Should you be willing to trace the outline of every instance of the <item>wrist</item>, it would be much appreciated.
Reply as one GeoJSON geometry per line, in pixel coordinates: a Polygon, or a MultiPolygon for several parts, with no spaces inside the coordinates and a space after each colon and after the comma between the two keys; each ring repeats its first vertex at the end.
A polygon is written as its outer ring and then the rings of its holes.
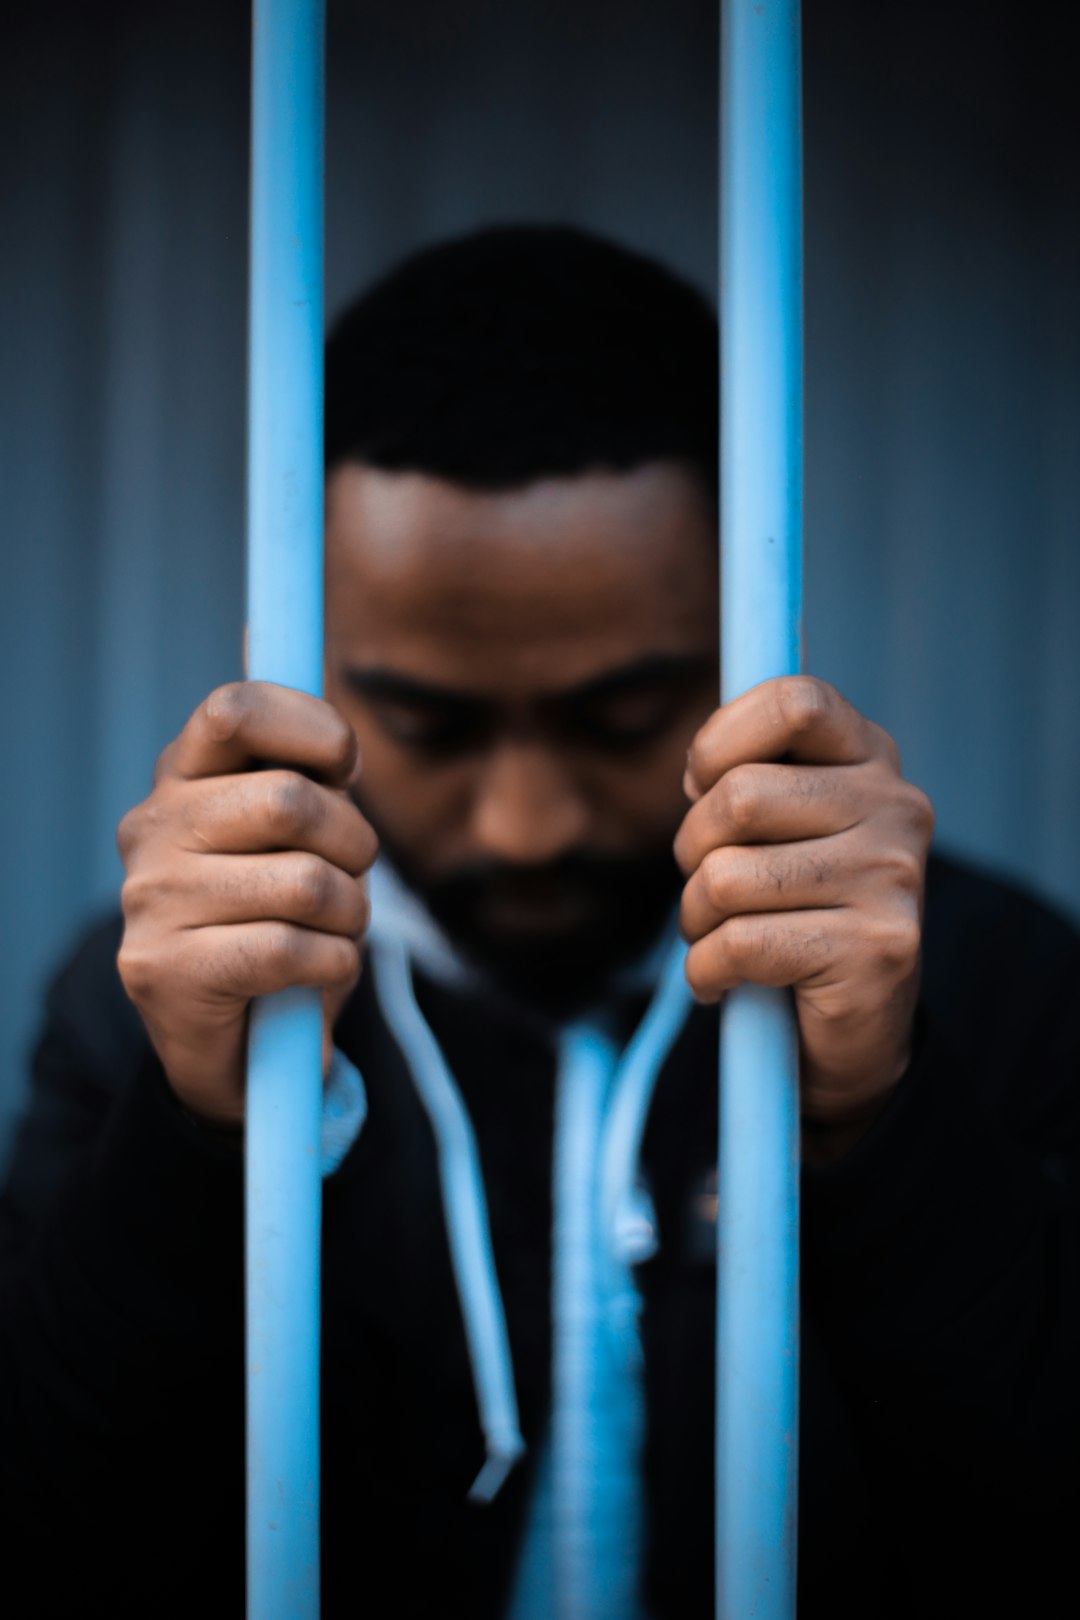
{"type": "Polygon", "coordinates": [[[244,1138],[244,1124],[242,1120],[227,1120],[210,1118],[193,1111],[177,1098],[177,1103],[181,1113],[188,1122],[200,1135],[207,1135],[224,1142],[242,1146],[244,1138]]]}
{"type": "Polygon", "coordinates": [[[883,1110],[888,1100],[887,1096],[873,1112],[864,1118],[837,1123],[808,1119],[802,1121],[802,1154],[804,1162],[815,1168],[824,1168],[837,1162],[853,1150],[883,1110]]]}
{"type": "Polygon", "coordinates": [[[825,1167],[835,1163],[852,1151],[888,1107],[909,1066],[910,1054],[908,1050],[891,1080],[853,1108],[827,1117],[804,1114],[802,1121],[802,1150],[804,1161],[814,1167],[825,1167]]]}

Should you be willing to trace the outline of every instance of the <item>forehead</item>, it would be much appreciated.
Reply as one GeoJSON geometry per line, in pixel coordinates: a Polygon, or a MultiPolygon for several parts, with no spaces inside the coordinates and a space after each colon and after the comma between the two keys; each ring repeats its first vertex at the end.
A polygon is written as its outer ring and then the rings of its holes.
{"type": "Polygon", "coordinates": [[[416,473],[392,473],[357,465],[336,468],[327,485],[327,631],[331,655],[359,662],[399,662],[434,679],[465,681],[510,680],[559,686],[646,651],[707,651],[716,633],[715,522],[707,495],[696,476],[677,464],[657,462],[626,473],[599,472],[542,481],[508,492],[477,492],[416,473]]]}

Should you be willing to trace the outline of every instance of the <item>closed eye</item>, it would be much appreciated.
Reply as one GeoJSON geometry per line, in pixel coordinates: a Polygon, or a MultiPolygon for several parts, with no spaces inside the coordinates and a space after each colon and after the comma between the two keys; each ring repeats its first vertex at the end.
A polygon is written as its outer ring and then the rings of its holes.
{"type": "Polygon", "coordinates": [[[490,731],[490,718],[480,709],[470,704],[432,704],[380,699],[372,702],[370,706],[379,727],[388,739],[405,748],[432,755],[465,753],[482,747],[490,731]]]}
{"type": "Polygon", "coordinates": [[[681,707],[678,697],[669,690],[659,693],[627,694],[605,702],[584,707],[568,718],[569,726],[581,739],[597,746],[618,750],[644,746],[664,734],[674,721],[681,707]]]}
{"type": "Polygon", "coordinates": [[[625,753],[650,745],[680,720],[690,700],[700,702],[704,683],[715,682],[714,660],[708,654],[657,654],[605,673],[573,689],[537,700],[531,718],[505,715],[499,702],[483,694],[447,688],[387,668],[346,668],[342,673],[347,684],[368,707],[384,735],[397,745],[430,758],[448,758],[475,753],[489,746],[501,729],[545,735],[552,742],[625,753]]]}

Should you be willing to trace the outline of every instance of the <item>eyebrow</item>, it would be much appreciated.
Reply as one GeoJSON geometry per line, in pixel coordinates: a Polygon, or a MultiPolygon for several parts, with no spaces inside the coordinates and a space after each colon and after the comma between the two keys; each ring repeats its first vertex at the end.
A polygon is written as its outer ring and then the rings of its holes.
{"type": "MultiPolygon", "coordinates": [[[[656,653],[648,655],[575,686],[545,695],[543,702],[557,705],[599,702],[647,687],[680,687],[706,675],[714,668],[714,660],[707,654],[656,653]]],[[[491,696],[454,686],[421,680],[383,666],[351,666],[344,671],[344,679],[356,694],[372,700],[457,710],[495,707],[491,696]]]]}

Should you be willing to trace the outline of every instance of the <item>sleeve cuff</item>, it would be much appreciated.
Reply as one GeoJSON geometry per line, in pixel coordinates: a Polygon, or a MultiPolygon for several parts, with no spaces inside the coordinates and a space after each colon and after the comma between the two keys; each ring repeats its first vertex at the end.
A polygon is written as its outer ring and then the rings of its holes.
{"type": "MultiPolygon", "coordinates": [[[[367,1098],[362,1078],[356,1067],[339,1048],[334,1046],[330,1069],[325,1081],[320,1132],[321,1175],[324,1181],[336,1172],[359,1136],[367,1115],[367,1098]]],[[[182,1113],[200,1136],[229,1145],[235,1153],[243,1153],[244,1133],[242,1125],[216,1125],[201,1119],[179,1104],[182,1113]]]]}

